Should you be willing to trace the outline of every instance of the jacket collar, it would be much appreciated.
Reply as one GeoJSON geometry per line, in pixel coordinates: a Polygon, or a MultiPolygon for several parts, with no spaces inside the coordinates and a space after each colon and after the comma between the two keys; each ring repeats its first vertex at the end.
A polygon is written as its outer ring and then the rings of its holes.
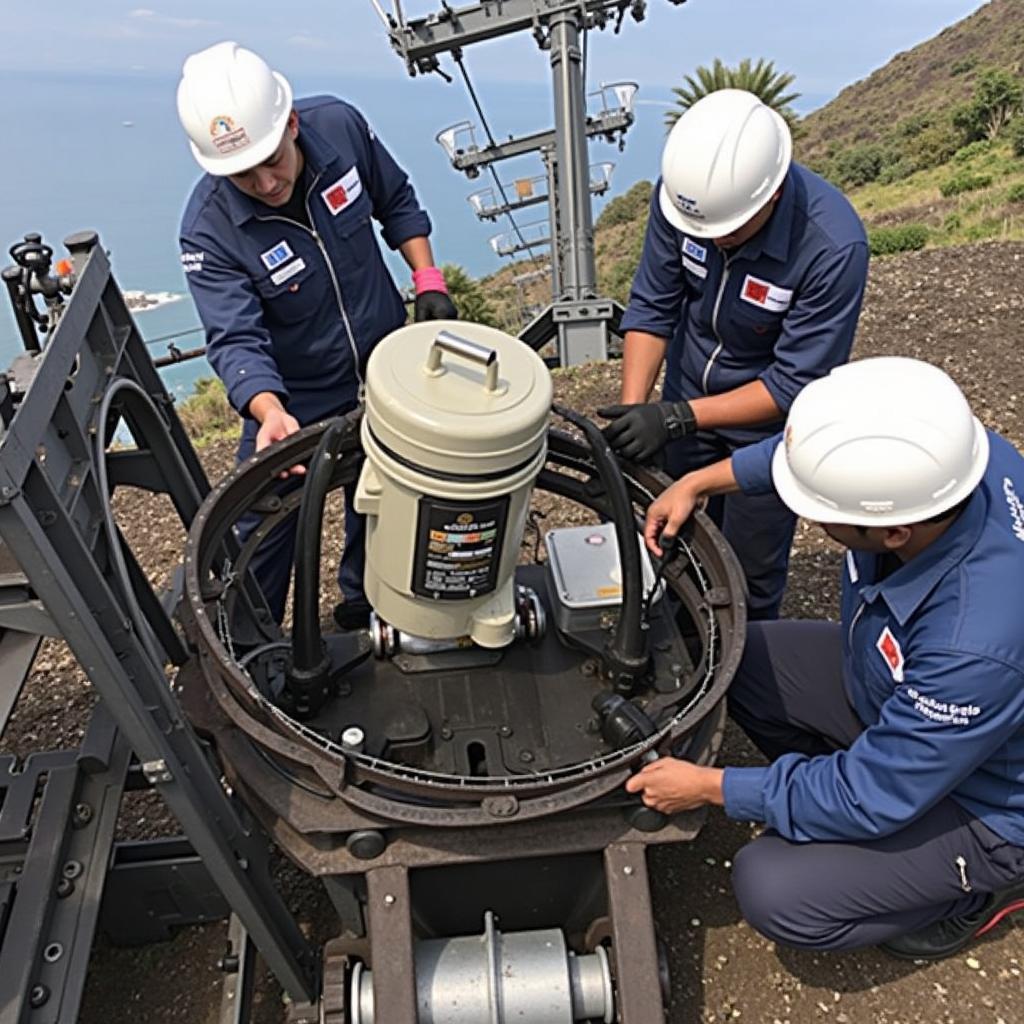
{"type": "MultiPolygon", "coordinates": [[[[309,174],[307,187],[312,187],[320,179],[321,187],[326,187],[321,180],[341,164],[341,155],[313,128],[304,120],[299,112],[299,140],[309,174]]],[[[227,179],[221,179],[228,211],[233,223],[238,227],[251,218],[273,216],[272,209],[244,194],[227,179]]]]}
{"type": "Polygon", "coordinates": [[[884,600],[899,624],[903,627],[928,596],[948,573],[961,563],[974,548],[984,528],[988,512],[986,496],[979,487],[951,527],[916,557],[902,566],[881,582],[863,587],[862,594],[865,600],[872,601],[879,596],[884,600]]]}

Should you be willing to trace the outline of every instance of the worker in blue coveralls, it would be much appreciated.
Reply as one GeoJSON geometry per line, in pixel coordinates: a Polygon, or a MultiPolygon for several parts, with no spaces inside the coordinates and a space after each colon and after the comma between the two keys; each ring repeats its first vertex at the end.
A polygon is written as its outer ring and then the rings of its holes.
{"type": "MultiPolygon", "coordinates": [[[[748,91],[721,89],[701,99],[683,114],[672,129],[662,155],[662,177],[654,189],[643,251],[621,327],[624,334],[621,404],[598,411],[612,421],[604,429],[611,447],[624,458],[641,463],[656,457],[673,477],[726,456],[735,448],[775,433],[801,388],[849,359],[866,281],[869,254],[863,225],[840,191],[791,159],[791,134],[784,119],[748,91]],[[665,367],[662,402],[648,401],[663,363],[665,367]]],[[[782,600],[795,519],[776,497],[736,495],[717,500],[708,510],[736,552],[748,582],[750,619],[776,619],[782,600]]]]}
{"type": "MultiPolygon", "coordinates": [[[[375,344],[406,321],[406,310],[374,236],[371,217],[380,222],[387,245],[399,250],[413,272],[416,321],[457,316],[427,239],[432,227],[405,174],[355,107],[333,97],[320,96],[294,101],[289,82],[250,50],[223,41],[186,59],[177,95],[178,112],[196,160],[205,172],[189,199],[181,225],[181,259],[207,338],[207,358],[226,388],[229,401],[244,419],[239,461],[315,421],[349,412],[361,399],[364,365],[375,344]]],[[[364,519],[353,511],[346,492],[345,543],[338,579],[344,601],[334,611],[341,628],[365,626],[370,610],[363,591],[364,519]]],[[[251,563],[275,619],[283,617],[294,550],[295,518],[267,536],[251,563]]],[[[245,536],[259,520],[251,515],[239,525],[245,536]]],[[[297,486],[304,467],[295,466],[287,486],[297,486]]]]}
{"type": "Polygon", "coordinates": [[[794,513],[817,523],[845,548],[840,622],[787,620],[749,623],[744,656],[728,693],[729,712],[771,762],[770,767],[702,767],[668,757],[644,767],[626,786],[665,814],[716,803],[732,818],[766,823],[767,829],[738,853],[732,873],[741,913],[757,930],[783,945],[832,951],[877,944],[896,956],[922,960],[952,955],[1024,906],[1024,511],[1024,460],[1009,442],[981,427],[955,384],[940,369],[912,359],[878,358],[851,363],[806,386],[790,409],[784,433],[736,451],[731,458],[686,475],[661,494],[648,509],[645,542],[657,554],[667,535],[673,538],[698,501],[715,493],[775,491],[794,513]]]}

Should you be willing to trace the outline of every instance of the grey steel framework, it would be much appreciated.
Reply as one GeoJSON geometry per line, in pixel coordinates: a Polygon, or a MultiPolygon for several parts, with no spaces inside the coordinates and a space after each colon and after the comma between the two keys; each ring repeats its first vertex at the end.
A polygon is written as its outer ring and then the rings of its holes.
{"type": "MultiPolygon", "coordinates": [[[[560,270],[555,302],[522,331],[520,337],[537,350],[556,338],[558,364],[569,365],[607,358],[610,333],[616,331],[622,310],[613,300],[601,298],[597,293],[587,151],[588,130],[582,68],[581,33],[592,27],[603,28],[612,20],[617,30],[627,12],[638,22],[646,13],[646,0],[490,0],[457,9],[444,2],[440,13],[406,20],[397,1],[389,30],[392,45],[403,58],[411,75],[439,70],[439,54],[463,51],[467,46],[520,31],[531,31],[542,48],[550,50],[555,118],[555,131],[504,145],[505,155],[551,146],[556,202],[552,240],[557,256],[551,263],[560,270]]],[[[678,5],[685,0],[669,0],[678,5]]]]}
{"type": "MultiPolygon", "coordinates": [[[[312,1003],[318,998],[318,960],[268,879],[268,840],[227,793],[217,770],[178,707],[165,665],[181,666],[188,654],[167,609],[151,588],[110,514],[110,494],[122,484],[168,494],[187,527],[210,487],[110,272],[109,264],[93,233],[67,239],[74,266],[74,290],[41,352],[30,350],[0,382],[0,530],[9,571],[2,577],[0,728],[16,702],[41,632],[65,637],[101,699],[80,750],[34,755],[21,764],[6,756],[0,765],[0,1023],[74,1021],[102,893],[113,886],[107,929],[131,938],[159,936],[171,924],[223,916],[231,906],[294,1001],[312,1003]],[[113,826],[124,785],[155,787],[184,829],[188,838],[112,849],[113,826]],[[137,447],[108,453],[109,433],[123,420],[137,447]]],[[[26,317],[18,318],[23,335],[35,328],[26,317]]],[[[246,593],[259,612],[260,597],[250,586],[246,593]]]]}

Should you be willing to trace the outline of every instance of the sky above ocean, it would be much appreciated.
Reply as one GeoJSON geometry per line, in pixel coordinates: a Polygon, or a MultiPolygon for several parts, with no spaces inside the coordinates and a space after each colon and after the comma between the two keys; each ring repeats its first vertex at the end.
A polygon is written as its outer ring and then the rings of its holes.
{"type": "MultiPolygon", "coordinates": [[[[308,0],[300,5],[184,0],[139,6],[97,0],[49,8],[45,31],[28,5],[7,5],[0,42],[0,82],[9,101],[0,107],[0,136],[7,141],[0,201],[0,240],[6,248],[28,231],[41,231],[55,249],[69,233],[87,227],[99,230],[122,288],[152,291],[184,291],[175,242],[180,211],[198,173],[175,116],[174,93],[185,55],[227,37],[256,49],[291,80],[296,95],[331,92],[358,105],[410,175],[434,222],[433,243],[438,260],[459,263],[478,276],[501,267],[487,240],[508,227],[477,221],[465,197],[490,181],[471,181],[452,170],[434,135],[449,124],[477,118],[451,60],[442,63],[457,79],[450,85],[436,75],[411,78],[389,45],[372,0],[308,0]]],[[[619,34],[592,31],[588,44],[587,90],[621,79],[639,82],[637,118],[622,152],[604,143],[591,143],[590,160],[616,163],[611,196],[656,174],[672,87],[699,64],[765,56],[795,75],[801,113],[813,109],[890,59],[979,7],[978,0],[864,0],[856,5],[810,0],[692,0],[681,6],[650,0],[647,19],[638,25],[627,17],[619,34]]],[[[467,48],[466,63],[496,138],[549,129],[553,120],[548,57],[527,34],[467,48]]],[[[190,302],[184,301],[139,315],[138,324],[147,338],[184,329],[197,322],[190,302]]],[[[507,162],[499,168],[504,182],[541,173],[536,157],[507,162]]],[[[9,360],[17,346],[13,322],[7,309],[0,313],[0,361],[9,360]]],[[[403,11],[413,17],[439,10],[439,0],[404,0],[403,11]]],[[[546,216],[542,207],[519,213],[521,224],[546,216]]],[[[177,375],[194,379],[199,368],[177,375]]]]}

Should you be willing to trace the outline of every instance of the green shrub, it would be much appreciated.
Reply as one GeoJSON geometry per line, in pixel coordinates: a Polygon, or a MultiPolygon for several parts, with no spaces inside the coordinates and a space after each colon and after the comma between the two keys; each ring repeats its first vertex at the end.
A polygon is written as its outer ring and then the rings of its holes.
{"type": "Polygon", "coordinates": [[[991,175],[981,174],[971,174],[967,172],[960,172],[940,185],[940,193],[945,197],[950,197],[989,186],[992,181],[991,175]]]}
{"type": "Polygon", "coordinates": [[[902,156],[912,161],[918,169],[925,169],[941,165],[949,160],[962,144],[962,137],[947,120],[928,125],[904,142],[901,148],[902,156]]]}
{"type": "Polygon", "coordinates": [[[991,67],[981,72],[976,82],[972,100],[955,108],[952,114],[952,125],[961,132],[965,142],[988,138],[992,139],[998,137],[1021,107],[1024,96],[1024,82],[1015,74],[1005,68],[991,67]]]}
{"type": "Polygon", "coordinates": [[[1024,115],[1018,114],[1010,123],[1007,130],[1007,137],[1010,143],[1012,152],[1015,157],[1024,157],[1024,115]]]}
{"type": "Polygon", "coordinates": [[[977,66],[979,58],[975,55],[969,55],[954,62],[950,65],[949,72],[950,76],[953,77],[965,74],[977,66]]]}
{"type": "Polygon", "coordinates": [[[1010,187],[1008,191],[1006,197],[1007,202],[1014,204],[1024,203],[1024,182],[1020,182],[1010,187]]]}
{"type": "Polygon", "coordinates": [[[983,241],[998,237],[1003,227],[1003,221],[999,218],[988,218],[969,226],[964,233],[964,239],[968,242],[983,241]]]}
{"type": "Polygon", "coordinates": [[[960,164],[968,162],[976,156],[991,151],[991,144],[989,140],[985,139],[981,139],[968,144],[957,150],[953,157],[953,161],[960,164]]]}
{"type": "Polygon", "coordinates": [[[207,377],[196,380],[192,394],[178,405],[178,414],[187,433],[199,447],[215,438],[238,433],[242,420],[229,404],[223,384],[218,378],[207,377]]]}
{"type": "Polygon", "coordinates": [[[917,170],[913,161],[903,156],[894,162],[883,167],[876,180],[881,184],[890,184],[907,178],[917,170]]]}
{"type": "Polygon", "coordinates": [[[944,220],[943,225],[943,229],[948,232],[954,232],[959,230],[962,226],[962,219],[959,213],[950,213],[944,220]]]}
{"type": "Polygon", "coordinates": [[[834,171],[839,181],[845,186],[855,187],[867,184],[876,180],[886,161],[886,150],[878,143],[866,143],[851,147],[839,153],[834,162],[834,171]]]}
{"type": "Polygon", "coordinates": [[[877,256],[922,249],[928,240],[928,228],[920,224],[904,224],[886,227],[880,227],[869,230],[868,235],[871,254],[877,256]]]}
{"type": "Polygon", "coordinates": [[[933,124],[932,115],[928,113],[918,113],[898,123],[893,133],[896,138],[905,140],[915,137],[933,124]]]}
{"type": "Polygon", "coordinates": [[[651,182],[643,180],[634,185],[624,194],[611,199],[603,209],[595,224],[595,229],[602,229],[646,217],[650,202],[653,186],[651,182]]]}

